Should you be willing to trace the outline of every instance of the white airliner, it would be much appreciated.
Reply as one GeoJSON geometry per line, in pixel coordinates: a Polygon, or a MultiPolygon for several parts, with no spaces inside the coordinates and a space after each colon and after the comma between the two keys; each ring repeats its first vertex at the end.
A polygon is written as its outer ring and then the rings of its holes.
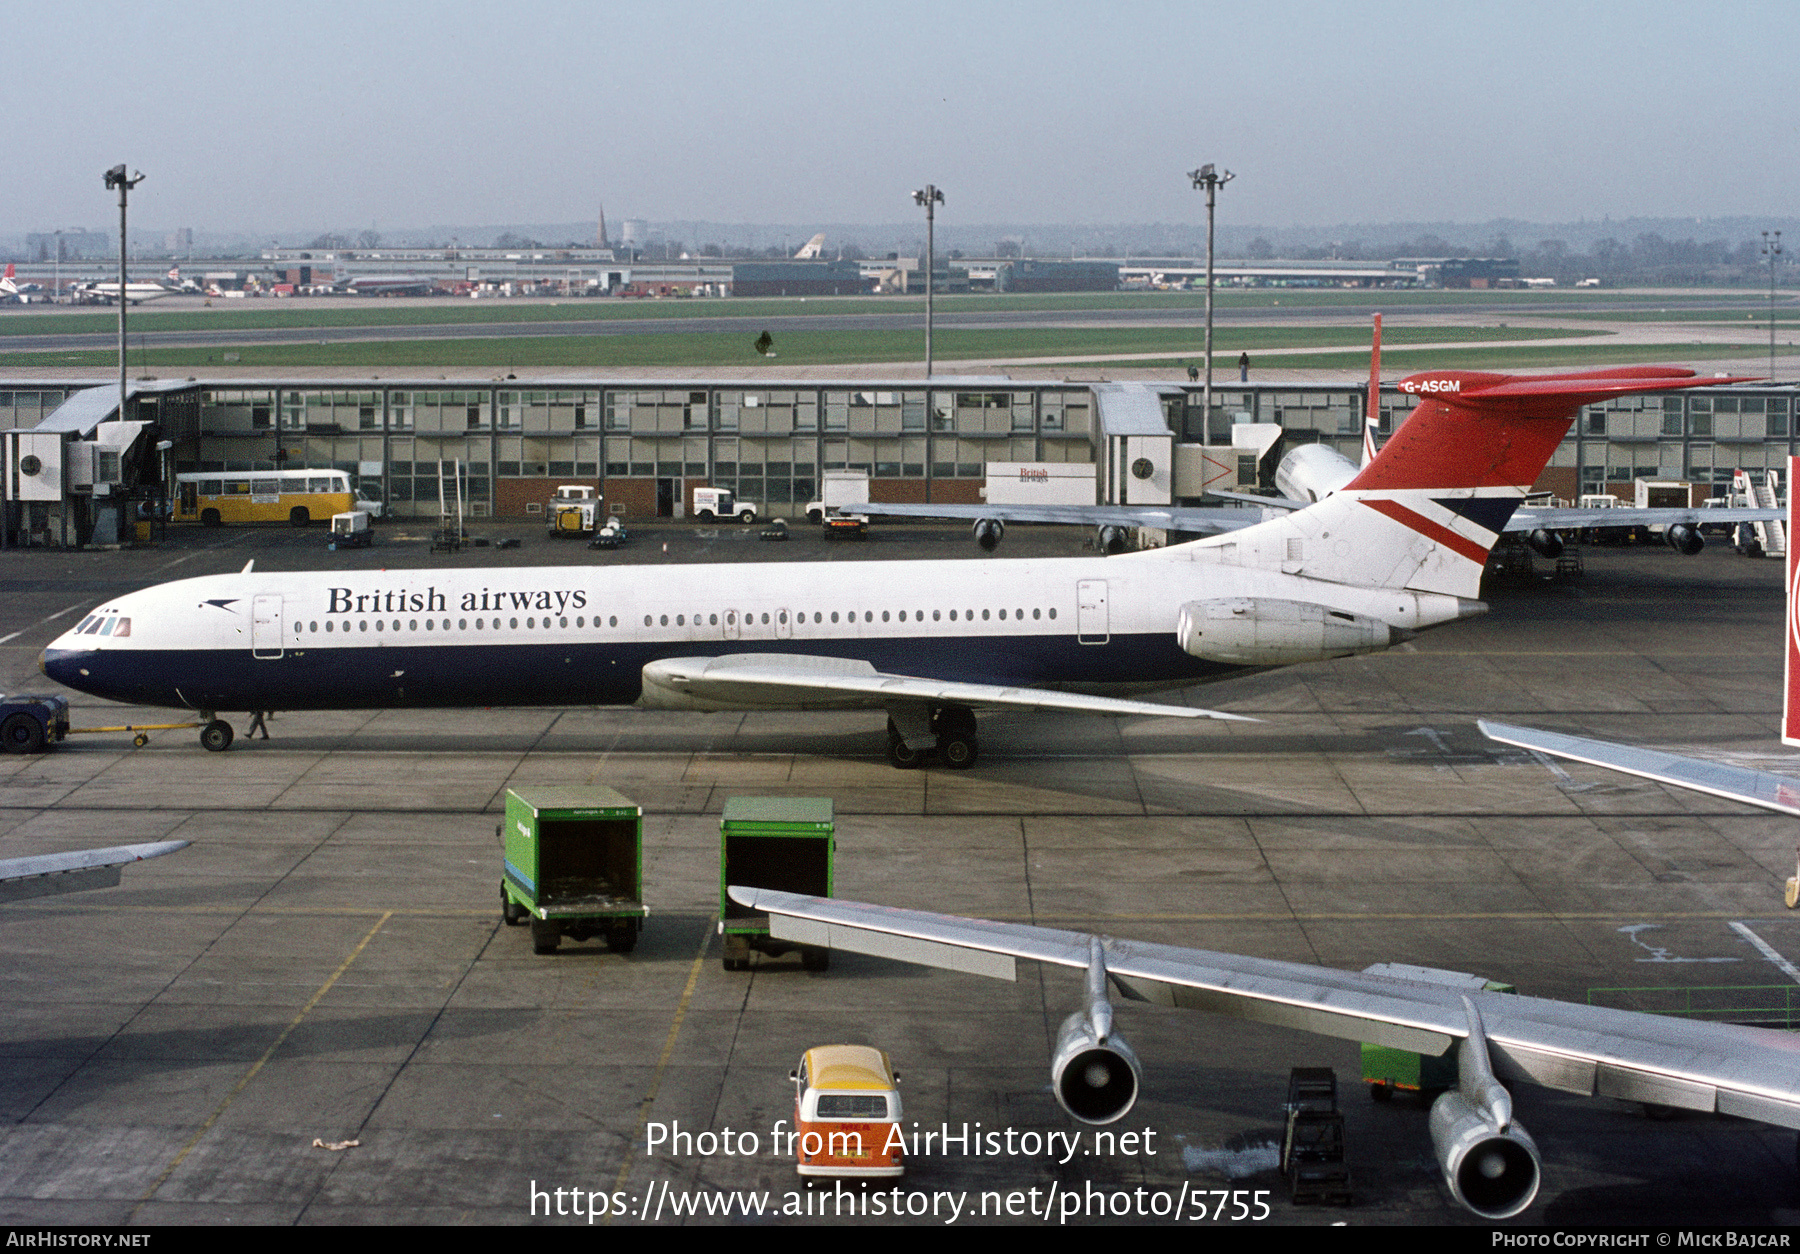
{"type": "MultiPolygon", "coordinates": [[[[170,269],[168,276],[169,282],[125,282],[125,297],[129,304],[136,305],[181,292],[179,267],[170,269]]],[[[71,291],[78,299],[96,300],[108,304],[115,304],[119,298],[119,283],[115,281],[91,281],[72,286],[71,291]]]]}
{"type": "Polygon", "coordinates": [[[1129,1112],[1141,1088],[1141,1063],[1113,1025],[1108,985],[1131,1000],[1216,1013],[1436,1057],[1457,1049],[1459,1085],[1436,1098],[1429,1117],[1430,1139],[1455,1200],[1485,1219],[1505,1219],[1526,1210],[1538,1192],[1541,1165],[1537,1145],[1516,1119],[1503,1078],[1572,1093],[1756,1120],[1800,1130],[1800,1037],[1784,1032],[1481,991],[1484,980],[1463,973],[1385,963],[1357,972],[1072,932],[733,886],[732,898],[769,916],[772,938],[1013,981],[1018,958],[1086,970],[1087,1006],[1065,1019],[1052,1052],[1051,1089],[1067,1113],[1089,1124],[1108,1124],[1129,1112]]]}
{"type": "Polygon", "coordinates": [[[35,283],[20,284],[17,280],[15,265],[8,262],[0,279],[0,303],[30,304],[35,300],[44,301],[42,285],[35,283]]]}
{"type": "Polygon", "coordinates": [[[1433,371],[1401,381],[1421,402],[1372,463],[1332,496],[1237,532],[1115,558],[327,572],[244,571],[168,583],[105,602],[47,647],[40,664],[50,679],[106,699],[200,711],[207,748],[227,748],[233,732],[217,711],[636,703],[662,709],[885,708],[891,763],[910,767],[932,748],[951,767],[971,766],[977,754],[975,709],[1008,707],[1205,718],[1240,717],[1131,698],[1257,669],[1379,651],[1422,630],[1486,612],[1477,595],[1486,555],[1582,405],[1615,396],[1703,385],[1691,371],[1658,366],[1535,377],[1433,371]]]}

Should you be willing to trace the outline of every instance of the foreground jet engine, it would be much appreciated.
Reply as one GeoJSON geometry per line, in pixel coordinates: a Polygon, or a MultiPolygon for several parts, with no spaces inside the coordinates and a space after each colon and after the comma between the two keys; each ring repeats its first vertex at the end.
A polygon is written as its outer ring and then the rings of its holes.
{"type": "Polygon", "coordinates": [[[994,549],[1003,537],[1005,526],[1003,521],[996,519],[978,519],[974,524],[972,530],[976,542],[983,550],[990,551],[994,549]]]}
{"type": "Polygon", "coordinates": [[[1052,1089],[1059,1104],[1068,1114],[1087,1124],[1104,1125],[1122,1118],[1134,1105],[1141,1087],[1142,1068],[1132,1049],[1113,1031],[1111,1006],[1107,993],[1103,952],[1099,938],[1090,938],[1090,959],[1087,976],[1087,1008],[1069,1016],[1061,1027],[1052,1060],[1052,1089]]]}
{"type": "Polygon", "coordinates": [[[1479,1216],[1492,1220],[1506,1219],[1524,1211],[1536,1197],[1540,1181],[1540,1159],[1536,1145],[1524,1128],[1513,1121],[1510,1093],[1497,1081],[1491,1066],[1483,1024],[1475,1005],[1463,997],[1471,1033],[1458,1047],[1459,1086],[1442,1094],[1430,1109],[1429,1127],[1434,1150],[1454,1198],[1479,1216]]]}

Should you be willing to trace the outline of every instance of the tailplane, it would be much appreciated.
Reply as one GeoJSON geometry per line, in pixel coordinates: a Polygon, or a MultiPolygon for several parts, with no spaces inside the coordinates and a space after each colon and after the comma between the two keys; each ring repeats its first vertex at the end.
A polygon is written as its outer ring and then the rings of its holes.
{"type": "Polygon", "coordinates": [[[1564,437],[1579,408],[1611,397],[1744,380],[1697,377],[1693,371],[1669,367],[1631,367],[1573,374],[1522,376],[1460,371],[1424,372],[1400,381],[1399,390],[1419,398],[1417,406],[1380,451],[1344,488],[1309,508],[1223,537],[1237,545],[1237,563],[1338,583],[1476,598],[1488,552],[1564,437]]]}

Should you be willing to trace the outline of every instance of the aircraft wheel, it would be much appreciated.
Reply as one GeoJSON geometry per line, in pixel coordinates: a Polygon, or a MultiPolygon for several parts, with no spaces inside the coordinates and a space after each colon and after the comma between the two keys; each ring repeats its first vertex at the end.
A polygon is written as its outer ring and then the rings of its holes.
{"type": "Polygon", "coordinates": [[[889,740],[888,753],[890,765],[898,769],[915,769],[920,766],[924,755],[921,751],[908,747],[902,739],[896,737],[889,740]]]}
{"type": "Polygon", "coordinates": [[[737,972],[749,969],[750,948],[747,940],[738,935],[728,935],[724,938],[722,960],[725,971],[737,972]]]}
{"type": "Polygon", "coordinates": [[[310,513],[306,507],[296,506],[290,512],[290,524],[297,528],[304,528],[310,524],[310,513]]]}
{"type": "Polygon", "coordinates": [[[544,920],[533,919],[530,926],[534,953],[540,955],[554,953],[560,944],[561,935],[560,928],[556,925],[544,920]]]}
{"type": "Polygon", "coordinates": [[[508,894],[503,889],[501,894],[503,903],[502,916],[504,924],[508,926],[520,926],[528,915],[524,907],[514,902],[508,894]]]}
{"type": "Polygon", "coordinates": [[[978,746],[974,737],[958,734],[941,740],[938,747],[940,756],[945,766],[955,770],[967,769],[975,765],[978,755],[978,746]]]}
{"type": "Polygon", "coordinates": [[[202,747],[211,752],[222,752],[228,749],[233,741],[234,733],[230,723],[216,719],[209,722],[200,730],[200,742],[202,747]]]}
{"type": "Polygon", "coordinates": [[[45,748],[45,734],[43,724],[30,714],[21,712],[8,717],[0,727],[0,742],[8,753],[39,753],[45,748]]]}

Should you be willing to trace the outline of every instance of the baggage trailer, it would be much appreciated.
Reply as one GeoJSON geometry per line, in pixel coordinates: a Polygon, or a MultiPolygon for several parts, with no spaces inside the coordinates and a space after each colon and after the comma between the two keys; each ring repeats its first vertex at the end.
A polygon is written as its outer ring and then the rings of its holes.
{"type": "Polygon", "coordinates": [[[747,970],[752,949],[774,957],[797,950],[808,971],[825,971],[829,963],[829,949],[771,939],[768,916],[732,900],[726,890],[729,885],[766,888],[819,897],[832,896],[834,879],[834,806],[831,798],[728,797],[721,820],[720,896],[720,932],[723,938],[723,967],[729,971],[747,970]]]}
{"type": "Polygon", "coordinates": [[[506,818],[500,830],[505,853],[502,886],[503,921],[513,927],[529,921],[535,954],[555,952],[563,935],[580,942],[603,934],[613,952],[631,952],[648,912],[642,900],[642,808],[611,789],[602,787],[544,787],[507,791],[506,818]]]}

